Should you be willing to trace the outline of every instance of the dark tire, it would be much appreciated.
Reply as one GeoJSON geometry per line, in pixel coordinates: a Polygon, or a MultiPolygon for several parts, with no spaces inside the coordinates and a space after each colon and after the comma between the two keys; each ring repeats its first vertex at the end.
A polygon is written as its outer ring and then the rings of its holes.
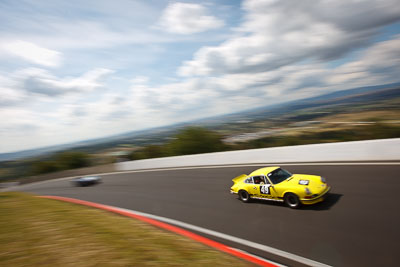
{"type": "Polygon", "coordinates": [[[246,203],[250,202],[250,196],[247,191],[243,190],[240,190],[238,194],[239,196],[239,198],[242,202],[246,203]]]}
{"type": "Polygon", "coordinates": [[[284,197],[284,201],[287,206],[293,209],[296,209],[300,207],[301,205],[301,203],[297,195],[296,195],[292,193],[286,193],[284,197]]]}

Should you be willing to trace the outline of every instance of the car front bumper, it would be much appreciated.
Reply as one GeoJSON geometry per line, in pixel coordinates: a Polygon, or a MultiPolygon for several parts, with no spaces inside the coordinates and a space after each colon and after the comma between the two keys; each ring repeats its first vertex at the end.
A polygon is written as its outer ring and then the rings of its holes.
{"type": "Polygon", "coordinates": [[[321,202],[326,198],[327,194],[331,189],[330,185],[329,187],[328,185],[327,188],[320,194],[316,197],[311,199],[306,199],[304,198],[300,199],[301,203],[305,205],[309,205],[314,204],[321,202]]]}

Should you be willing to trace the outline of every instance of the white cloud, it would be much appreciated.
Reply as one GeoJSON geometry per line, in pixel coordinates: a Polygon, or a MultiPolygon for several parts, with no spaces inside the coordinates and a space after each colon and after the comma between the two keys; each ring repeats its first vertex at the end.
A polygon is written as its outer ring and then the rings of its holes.
{"type": "Polygon", "coordinates": [[[93,70],[89,71],[78,77],[70,77],[60,78],[53,75],[46,70],[30,68],[19,71],[15,74],[16,79],[19,80],[22,90],[30,93],[52,97],[67,94],[92,91],[97,88],[104,86],[100,81],[103,77],[113,72],[112,70],[101,68],[97,68],[93,70]]]}
{"type": "Polygon", "coordinates": [[[42,65],[48,67],[56,67],[60,65],[62,61],[62,57],[61,53],[56,51],[41,47],[33,43],[19,40],[19,41],[10,42],[10,43],[3,44],[2,48],[7,52],[13,55],[35,64],[42,65]]]}
{"type": "Polygon", "coordinates": [[[24,92],[18,91],[8,87],[0,87],[0,92],[1,90],[0,97],[0,108],[14,105],[20,103],[24,100],[25,100],[27,96],[24,92]]]}
{"type": "Polygon", "coordinates": [[[231,108],[230,112],[234,111],[233,105],[228,104],[230,100],[234,103],[235,109],[238,101],[233,99],[238,97],[243,99],[241,103],[244,109],[260,106],[264,106],[318,95],[339,90],[349,89],[364,86],[385,84],[399,81],[398,74],[400,71],[400,35],[396,35],[393,39],[375,44],[361,53],[352,61],[335,68],[324,62],[300,62],[296,64],[289,64],[272,70],[251,72],[221,74],[214,77],[205,76],[195,78],[198,84],[202,84],[201,87],[192,87],[193,91],[200,90],[206,88],[220,93],[216,98],[212,98],[212,103],[221,103],[227,100],[227,105],[231,108]]]}
{"type": "Polygon", "coordinates": [[[4,76],[0,75],[0,108],[3,107],[13,106],[14,105],[21,102],[26,99],[27,95],[26,93],[20,90],[15,90],[16,82],[8,76],[4,76]]]}
{"type": "Polygon", "coordinates": [[[58,77],[43,69],[35,68],[28,68],[9,73],[0,74],[0,109],[5,109],[12,106],[24,106],[28,109],[30,104],[36,104],[42,101],[51,101],[49,102],[59,101],[66,97],[70,99],[79,99],[86,94],[88,94],[99,88],[105,87],[104,78],[114,71],[102,68],[96,68],[76,77],[58,77]]]}
{"type": "Polygon", "coordinates": [[[306,60],[318,62],[324,62],[339,58],[351,51],[358,48],[370,45],[370,41],[377,33],[379,27],[400,20],[400,9],[397,1],[300,1],[295,0],[277,1],[259,1],[251,0],[243,2],[243,8],[245,12],[244,21],[236,30],[236,35],[217,46],[203,47],[196,52],[191,60],[184,62],[177,72],[182,76],[197,76],[263,72],[294,64],[306,60]]]}
{"type": "Polygon", "coordinates": [[[160,19],[160,27],[171,33],[184,34],[191,34],[206,31],[211,29],[215,29],[224,26],[224,22],[217,18],[208,14],[208,11],[205,6],[199,4],[187,3],[183,3],[178,2],[174,3],[170,3],[164,11],[160,19]]]}
{"type": "Polygon", "coordinates": [[[131,110],[135,116],[143,116],[143,118],[151,118],[155,122],[157,115],[159,124],[163,121],[175,122],[237,111],[241,109],[249,109],[322,94],[338,90],[348,89],[363,86],[388,83],[398,81],[396,73],[400,73],[400,36],[396,36],[391,40],[375,44],[363,52],[353,62],[334,68],[323,62],[316,63],[304,62],[285,66],[264,72],[244,73],[232,73],[211,77],[197,77],[155,87],[151,87],[146,83],[137,83],[140,79],[133,81],[131,94],[126,95],[131,110]]]}
{"type": "MultiPolygon", "coordinates": [[[[1,150],[23,149],[26,142],[26,134],[36,141],[32,142],[35,146],[63,143],[115,134],[128,131],[190,120],[273,104],[321,94],[332,91],[397,81],[400,70],[400,36],[396,36],[391,40],[378,43],[361,53],[357,59],[334,69],[323,63],[307,63],[285,66],[271,71],[251,73],[226,74],[216,77],[189,78],[185,80],[159,86],[149,86],[147,78],[138,76],[131,81],[131,90],[123,93],[109,90],[100,94],[100,100],[78,103],[67,101],[63,98],[53,97],[56,109],[43,111],[33,111],[29,106],[0,110],[2,117],[14,119],[0,121],[0,136],[14,143],[14,145],[5,145],[1,150]],[[22,132],[26,133],[8,136],[10,132],[22,132]]],[[[69,85],[82,82],[93,89],[102,84],[97,80],[111,71],[98,69],[74,78],[58,78],[40,69],[24,70],[26,75],[35,74],[43,79],[50,79],[63,82],[69,85]]],[[[82,98],[89,92],[82,89],[82,98]]],[[[68,85],[58,85],[64,90],[68,85]]]]}
{"type": "Polygon", "coordinates": [[[376,44],[367,50],[365,52],[360,58],[351,62],[345,64],[335,69],[330,76],[325,79],[328,84],[345,84],[348,86],[363,84],[361,85],[372,85],[396,82],[399,80],[398,74],[400,73],[400,35],[398,35],[393,37],[393,39],[376,44]]]}
{"type": "Polygon", "coordinates": [[[136,84],[145,84],[149,81],[149,77],[145,76],[137,76],[131,80],[131,83],[136,84]]]}
{"type": "Polygon", "coordinates": [[[316,1],[312,0],[258,1],[243,1],[241,17],[229,16],[239,13],[234,4],[228,4],[233,10],[218,13],[218,19],[211,7],[222,10],[222,6],[215,4],[171,3],[162,11],[162,4],[153,5],[143,4],[139,11],[135,8],[136,2],[128,1],[116,6],[104,1],[90,9],[92,16],[82,16],[88,10],[88,6],[77,5],[78,1],[56,5],[58,10],[69,10],[72,16],[58,16],[51,1],[29,4],[41,12],[26,14],[18,10],[11,12],[0,10],[3,24],[0,52],[3,63],[0,69],[0,116],[7,119],[0,120],[0,139],[5,140],[1,145],[0,152],[75,141],[239,111],[360,86],[397,82],[400,71],[400,35],[390,40],[374,44],[376,35],[382,27],[399,20],[399,5],[393,0],[379,1],[316,1]],[[330,61],[358,48],[362,48],[342,65],[336,68],[330,61]],[[223,18],[231,29],[224,28],[224,35],[219,31],[196,35],[189,34],[220,28],[224,25],[223,18]],[[178,62],[187,59],[178,70],[183,77],[170,75],[178,62]],[[144,49],[156,44],[160,50],[144,49]],[[197,50],[190,59],[188,53],[197,50]],[[99,68],[95,66],[106,66],[111,69],[99,68]],[[139,63],[142,56],[146,64],[139,63]],[[61,66],[57,70],[46,68],[61,66]],[[142,10],[152,10],[149,15],[142,10]],[[24,60],[8,60],[13,57],[24,60]],[[156,22],[159,30],[153,29],[156,22]],[[166,41],[172,44],[162,46],[166,41]]]}

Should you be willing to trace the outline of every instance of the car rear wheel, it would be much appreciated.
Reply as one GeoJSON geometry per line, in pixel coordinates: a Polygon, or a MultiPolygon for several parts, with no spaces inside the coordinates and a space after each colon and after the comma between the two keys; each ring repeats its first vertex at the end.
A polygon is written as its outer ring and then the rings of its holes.
{"type": "Polygon", "coordinates": [[[299,208],[301,205],[301,203],[297,195],[296,195],[292,193],[287,193],[286,195],[285,193],[284,201],[287,206],[294,209],[299,208]]]}
{"type": "Polygon", "coordinates": [[[240,190],[238,194],[241,201],[246,203],[250,201],[250,197],[247,191],[243,190],[240,190]]]}

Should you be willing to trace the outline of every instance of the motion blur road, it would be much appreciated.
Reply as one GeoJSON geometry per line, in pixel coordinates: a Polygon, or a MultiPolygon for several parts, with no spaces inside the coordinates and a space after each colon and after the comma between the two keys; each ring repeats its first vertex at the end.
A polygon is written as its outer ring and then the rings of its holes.
{"type": "MultiPolygon", "coordinates": [[[[399,197],[400,183],[400,165],[346,165],[340,166],[320,165],[282,166],[293,173],[315,174],[324,176],[333,189],[325,202],[293,211],[280,203],[258,201],[246,204],[238,200],[236,196],[229,193],[232,178],[243,173],[247,174],[260,167],[226,167],[138,172],[104,175],[102,184],[89,187],[73,187],[68,180],[55,181],[21,186],[19,190],[42,195],[53,195],[70,197],[140,211],[178,220],[269,246],[333,266],[398,266],[400,229],[399,197]]],[[[255,249],[210,237],[216,240],[286,265],[301,265],[289,260],[255,249]]]]}

